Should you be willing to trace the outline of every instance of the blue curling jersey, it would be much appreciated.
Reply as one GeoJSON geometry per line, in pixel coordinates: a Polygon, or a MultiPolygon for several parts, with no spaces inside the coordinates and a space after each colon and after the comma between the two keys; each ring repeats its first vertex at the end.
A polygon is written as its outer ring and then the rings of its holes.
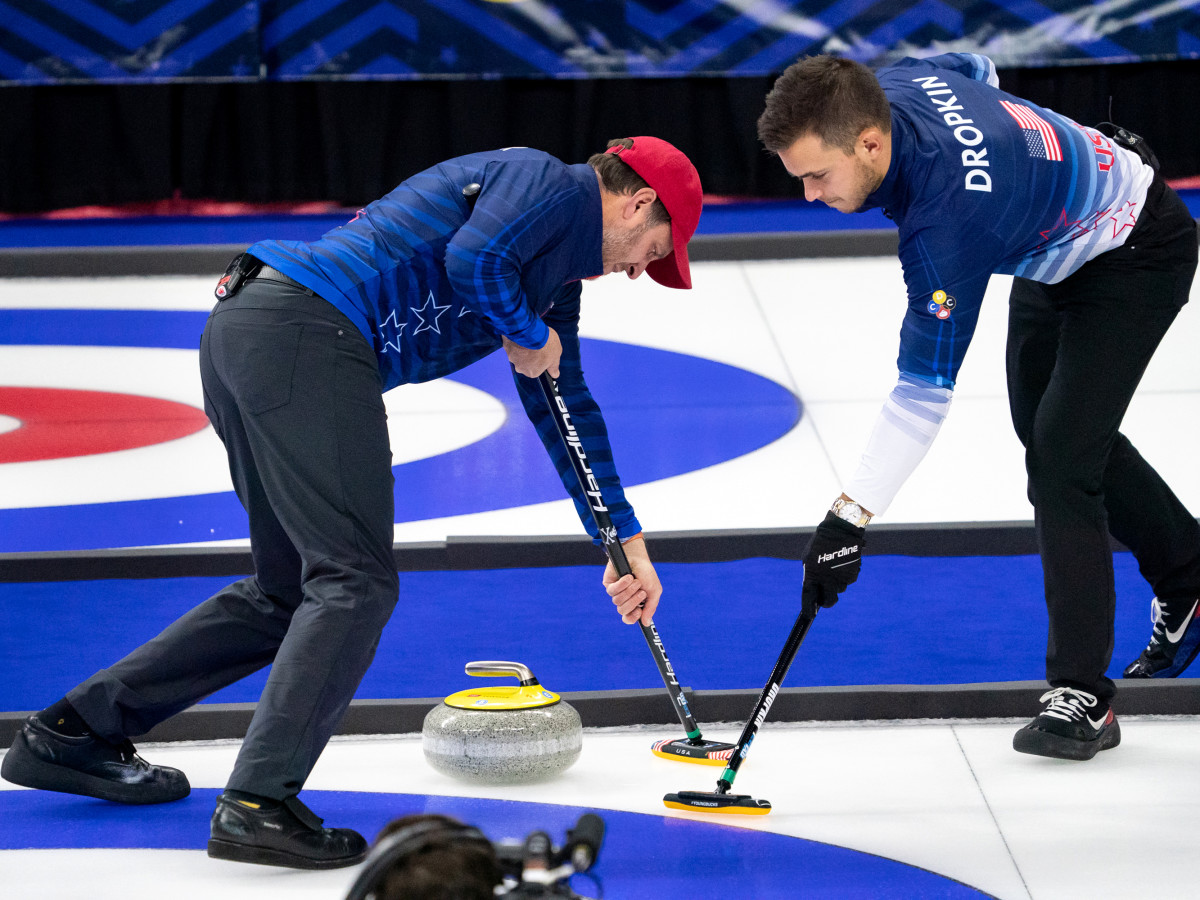
{"type": "Polygon", "coordinates": [[[922,60],[907,59],[875,73],[892,106],[892,156],[887,176],[863,207],[883,207],[899,226],[900,256],[907,289],[908,309],[902,326],[898,364],[902,376],[951,389],[976,326],[981,302],[991,273],[1010,274],[1045,283],[1058,283],[1099,254],[1123,244],[1136,222],[1154,172],[1135,155],[1097,131],[998,89],[994,65],[985,56],[953,53],[922,60]]]}
{"type": "MultiPolygon", "coordinates": [[[[401,384],[424,382],[455,372],[502,347],[502,335],[531,350],[544,346],[552,326],[562,342],[559,385],[621,538],[642,530],[619,484],[603,418],[583,379],[578,336],[581,280],[602,274],[602,213],[598,178],[590,165],[567,165],[545,153],[527,148],[511,148],[451,159],[407,179],[393,191],[359,211],[355,219],[312,242],[264,241],[250,246],[248,253],[306,286],[343,312],[374,347],[384,391],[401,384]],[[481,186],[472,205],[462,191],[469,184],[481,186]]],[[[514,374],[520,398],[575,505],[586,530],[596,539],[597,530],[536,380],[514,374]]]]}

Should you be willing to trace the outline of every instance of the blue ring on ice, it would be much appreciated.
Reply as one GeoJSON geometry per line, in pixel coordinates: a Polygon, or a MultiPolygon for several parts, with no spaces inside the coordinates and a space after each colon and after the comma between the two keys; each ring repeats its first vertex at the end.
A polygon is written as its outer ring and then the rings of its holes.
{"type": "MultiPolygon", "coordinates": [[[[796,425],[802,413],[799,399],[784,386],[747,370],[695,356],[617,342],[582,339],[582,351],[588,385],[603,409],[623,484],[628,487],[694,471],[745,455],[782,437],[796,425]]],[[[562,499],[566,494],[520,404],[505,357],[497,353],[449,377],[488,393],[505,405],[506,418],[499,430],[454,451],[394,466],[397,522],[475,513],[562,499]]],[[[247,538],[246,515],[232,491],[197,495],[64,506],[0,510],[0,552],[56,551],[130,547],[247,538]]],[[[0,344],[159,347],[196,350],[207,314],[200,311],[10,310],[0,321],[0,344]]]]}
{"type": "MultiPolygon", "coordinates": [[[[660,900],[730,897],[847,898],[887,898],[959,900],[989,897],[986,893],[931,871],[857,850],[715,821],[551,804],[450,796],[307,790],[302,797],[330,826],[354,828],[371,839],[392,819],[415,813],[441,813],[479,827],[492,841],[521,840],[533,830],[545,830],[557,846],[563,843],[566,832],[585,811],[597,813],[606,823],[605,837],[593,871],[611,897],[653,897],[660,900]]],[[[91,848],[204,850],[217,789],[197,789],[182,801],[154,806],[128,806],[73,796],[36,791],[0,791],[0,820],[22,825],[0,831],[0,850],[91,848]]],[[[588,876],[574,876],[572,887],[585,896],[596,893],[588,876]]]]}

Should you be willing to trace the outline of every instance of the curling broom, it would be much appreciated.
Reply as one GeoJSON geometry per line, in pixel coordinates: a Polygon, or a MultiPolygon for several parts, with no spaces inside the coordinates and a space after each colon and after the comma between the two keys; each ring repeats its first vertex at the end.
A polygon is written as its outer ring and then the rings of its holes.
{"type": "Polygon", "coordinates": [[[750,718],[743,729],[726,767],[713,792],[687,791],[666,794],[663,799],[664,805],[669,808],[695,812],[750,815],[766,815],[772,808],[769,801],[756,799],[750,796],[729,793],[739,768],[748,753],[750,746],[776,698],[797,651],[815,617],[815,606],[812,611],[802,608],[771,674],[770,679],[760,694],[750,718]]]}
{"type": "MultiPolygon", "coordinates": [[[[555,380],[547,371],[539,377],[539,384],[589,507],[606,551],[619,577],[633,573],[600,493],[598,484],[587,462],[586,453],[555,380]]],[[[690,710],[686,698],[667,655],[661,638],[655,625],[639,625],[666,686],[669,697],[687,735],[685,739],[662,740],[652,744],[653,754],[667,759],[716,766],[725,766],[734,746],[728,743],[705,740],[690,710]]]]}

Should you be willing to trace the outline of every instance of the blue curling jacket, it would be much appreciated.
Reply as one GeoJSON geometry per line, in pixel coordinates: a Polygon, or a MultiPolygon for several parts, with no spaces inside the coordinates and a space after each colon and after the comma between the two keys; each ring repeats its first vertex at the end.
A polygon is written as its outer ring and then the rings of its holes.
{"type": "Polygon", "coordinates": [[[974,54],[947,54],[924,60],[908,59],[876,73],[892,108],[892,161],[882,186],[867,199],[866,207],[884,207],[900,228],[900,254],[910,303],[901,334],[899,370],[920,380],[952,388],[975,327],[982,298],[991,273],[1011,274],[1046,283],[1058,283],[1095,256],[1124,243],[1139,213],[1154,173],[1134,154],[1115,145],[1100,132],[1000,90],[991,60],[974,54]]]}
{"type": "MultiPolygon", "coordinates": [[[[502,347],[501,335],[531,350],[544,346],[551,326],[562,342],[559,385],[620,537],[629,537],[642,529],[620,487],[603,418],[583,379],[578,337],[581,279],[602,274],[602,221],[600,191],[595,171],[588,165],[567,165],[539,150],[511,148],[452,159],[415,175],[315,242],[265,241],[249,247],[249,254],[295,279],[338,308],[357,326],[375,350],[385,391],[402,384],[429,381],[457,371],[502,347]],[[481,186],[472,209],[461,190],[472,182],[481,186]]],[[[536,380],[513,374],[521,401],[573,500],[586,530],[596,539],[595,526],[536,380]]]]}
{"type": "Polygon", "coordinates": [[[883,512],[931,445],[947,413],[960,367],[975,330],[985,291],[992,273],[1010,274],[1045,283],[1058,283],[1101,253],[1122,245],[1134,226],[1154,174],[1135,153],[1114,144],[1100,132],[1000,90],[994,66],[985,56],[951,53],[924,60],[908,59],[875,72],[891,106],[891,159],[883,183],[865,201],[864,208],[881,207],[897,222],[908,305],[900,331],[897,384],[885,403],[858,468],[843,490],[877,515],[883,512]]]}

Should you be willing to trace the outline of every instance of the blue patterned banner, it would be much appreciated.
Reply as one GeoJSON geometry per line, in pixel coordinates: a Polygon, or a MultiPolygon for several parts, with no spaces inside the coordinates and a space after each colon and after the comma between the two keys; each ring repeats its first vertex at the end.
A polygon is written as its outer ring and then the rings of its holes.
{"type": "Polygon", "coordinates": [[[0,77],[2,81],[32,83],[95,82],[137,82],[203,78],[260,78],[263,73],[260,58],[259,27],[262,13],[259,0],[0,0],[0,77]]]}
{"type": "Polygon", "coordinates": [[[802,54],[828,52],[879,65],[903,56],[962,50],[986,53],[1002,68],[1200,57],[1200,0],[1014,0],[515,0],[0,0],[0,80],[14,82],[155,81],[185,78],[256,79],[527,77],[586,78],[610,76],[763,75],[777,71],[802,54]]]}

